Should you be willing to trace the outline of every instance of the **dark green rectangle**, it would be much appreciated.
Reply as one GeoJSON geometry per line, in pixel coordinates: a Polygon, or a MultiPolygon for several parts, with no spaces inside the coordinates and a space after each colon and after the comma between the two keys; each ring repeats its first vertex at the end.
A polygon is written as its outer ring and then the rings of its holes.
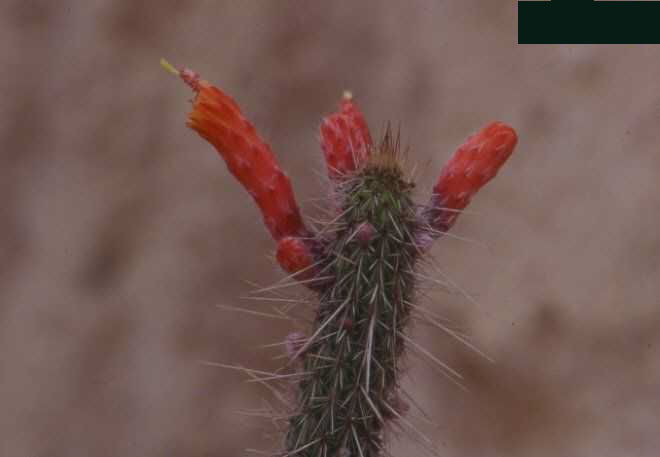
{"type": "Polygon", "coordinates": [[[549,2],[518,2],[518,43],[523,44],[585,44],[589,43],[632,44],[660,44],[660,2],[621,1],[611,2],[598,2],[587,0],[553,0],[549,2]]]}

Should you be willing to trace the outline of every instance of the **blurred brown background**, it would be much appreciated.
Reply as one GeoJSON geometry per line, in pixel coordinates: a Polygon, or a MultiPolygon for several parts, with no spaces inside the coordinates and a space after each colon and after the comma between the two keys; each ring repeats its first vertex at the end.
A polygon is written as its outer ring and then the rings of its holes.
{"type": "MultiPolygon", "coordinates": [[[[399,123],[413,163],[419,164],[419,200],[423,202],[443,162],[466,136],[494,118],[513,124],[520,134],[519,148],[498,177],[477,198],[454,232],[479,243],[442,239],[432,251],[442,272],[476,299],[434,289],[428,306],[450,319],[496,360],[494,365],[431,328],[415,327],[414,337],[464,374],[467,392],[458,389],[416,358],[410,358],[408,386],[435,423],[412,419],[447,456],[656,456],[660,447],[660,210],[660,89],[660,48],[653,46],[518,46],[515,3],[486,0],[424,1],[19,1],[3,1],[0,10],[1,101],[0,215],[0,457],[177,456],[241,456],[246,448],[273,449],[270,422],[236,413],[274,401],[268,390],[245,382],[242,374],[200,364],[200,360],[240,364],[269,371],[279,366],[279,348],[258,348],[282,339],[294,326],[216,308],[216,304],[267,310],[269,304],[239,299],[255,288],[246,281],[266,286],[284,277],[271,259],[274,247],[249,196],[234,181],[209,145],[184,126],[191,92],[157,65],[160,57],[191,67],[235,96],[277,153],[309,215],[318,213],[313,201],[326,193],[317,131],[321,117],[334,109],[343,89],[352,89],[377,135],[388,120],[399,123]]],[[[392,441],[394,456],[424,456],[411,437],[392,441]]]]}

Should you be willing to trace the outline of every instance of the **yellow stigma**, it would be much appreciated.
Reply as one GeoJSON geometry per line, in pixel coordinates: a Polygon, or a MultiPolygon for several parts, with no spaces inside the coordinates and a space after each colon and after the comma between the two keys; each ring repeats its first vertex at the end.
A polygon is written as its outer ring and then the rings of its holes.
{"type": "Polygon", "coordinates": [[[180,76],[180,71],[178,70],[165,59],[161,57],[160,62],[160,64],[166,71],[177,76],[180,76]]]}

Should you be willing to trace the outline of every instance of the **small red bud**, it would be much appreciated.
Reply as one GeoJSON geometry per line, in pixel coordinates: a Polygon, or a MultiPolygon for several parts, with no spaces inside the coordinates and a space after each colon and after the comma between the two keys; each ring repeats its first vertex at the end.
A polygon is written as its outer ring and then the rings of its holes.
{"type": "Polygon", "coordinates": [[[369,157],[372,141],[366,121],[354,102],[351,94],[347,91],[340,102],[340,112],[328,116],[321,122],[321,144],[328,169],[329,176],[334,179],[338,179],[352,172],[364,164],[369,157]]]}
{"type": "Polygon", "coordinates": [[[431,227],[440,233],[445,232],[453,225],[461,210],[467,206],[474,194],[496,175],[497,171],[511,155],[516,145],[518,140],[515,130],[506,124],[499,122],[493,122],[480,131],[468,138],[464,144],[460,146],[443,169],[437,182],[433,189],[433,196],[429,205],[425,211],[427,221],[431,227]]]}
{"type": "Polygon", "coordinates": [[[364,246],[368,245],[370,241],[375,237],[376,231],[372,224],[368,222],[364,222],[358,226],[356,230],[355,237],[360,243],[364,246]]]}

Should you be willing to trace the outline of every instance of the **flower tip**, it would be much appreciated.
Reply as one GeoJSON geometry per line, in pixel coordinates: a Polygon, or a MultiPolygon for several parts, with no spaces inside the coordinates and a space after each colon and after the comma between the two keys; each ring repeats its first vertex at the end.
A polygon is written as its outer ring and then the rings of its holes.
{"type": "Polygon", "coordinates": [[[485,136],[494,139],[501,148],[511,151],[514,149],[518,141],[518,137],[516,131],[509,125],[503,122],[495,121],[488,125],[484,130],[485,136]]]}
{"type": "Polygon", "coordinates": [[[189,86],[196,92],[199,92],[201,87],[202,82],[199,74],[189,69],[185,68],[180,70],[175,67],[171,64],[165,59],[161,57],[160,64],[165,70],[174,75],[178,76],[189,86]]]}
{"type": "Polygon", "coordinates": [[[349,90],[344,90],[343,94],[342,95],[342,99],[346,101],[352,101],[353,97],[353,93],[349,90]]]}

